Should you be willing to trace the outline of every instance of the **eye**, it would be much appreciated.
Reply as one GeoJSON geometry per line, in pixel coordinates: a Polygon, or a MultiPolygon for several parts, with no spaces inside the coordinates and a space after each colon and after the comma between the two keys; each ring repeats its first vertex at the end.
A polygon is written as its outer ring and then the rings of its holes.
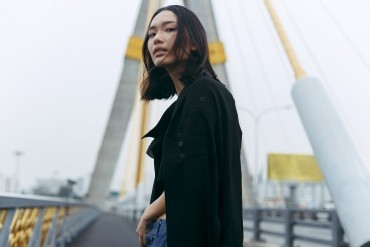
{"type": "Polygon", "coordinates": [[[172,32],[176,31],[176,28],[168,28],[164,31],[168,32],[172,32]]]}
{"type": "Polygon", "coordinates": [[[148,33],[148,37],[151,38],[152,38],[156,35],[155,34],[153,31],[152,33],[148,33]]]}

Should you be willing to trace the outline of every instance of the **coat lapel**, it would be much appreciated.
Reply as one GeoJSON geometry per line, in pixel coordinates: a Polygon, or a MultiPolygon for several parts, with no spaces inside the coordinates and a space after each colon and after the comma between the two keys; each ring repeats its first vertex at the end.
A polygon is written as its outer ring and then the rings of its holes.
{"type": "Polygon", "coordinates": [[[180,107],[183,103],[187,95],[191,88],[202,76],[201,76],[191,84],[184,87],[177,99],[165,112],[162,116],[158,123],[155,127],[142,137],[143,138],[148,137],[152,137],[156,138],[157,137],[164,131],[169,127],[180,107]]]}
{"type": "Polygon", "coordinates": [[[172,118],[174,108],[177,104],[175,103],[178,101],[174,101],[163,114],[161,118],[155,127],[146,133],[142,138],[151,137],[155,138],[160,136],[162,132],[166,130],[172,118]]]}
{"type": "Polygon", "coordinates": [[[184,100],[186,97],[186,95],[189,90],[189,89],[192,85],[193,84],[189,85],[185,87],[184,87],[179,96],[177,100],[172,114],[171,121],[172,123],[172,120],[176,114],[179,108],[184,101],[184,100]]]}

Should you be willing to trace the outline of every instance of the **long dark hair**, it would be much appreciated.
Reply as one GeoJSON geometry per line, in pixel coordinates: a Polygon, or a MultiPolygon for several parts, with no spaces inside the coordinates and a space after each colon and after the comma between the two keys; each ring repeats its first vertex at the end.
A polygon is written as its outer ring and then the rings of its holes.
{"type": "MultiPolygon", "coordinates": [[[[189,44],[194,45],[196,49],[190,53],[184,70],[181,75],[180,80],[185,86],[190,84],[197,78],[202,75],[207,75],[217,79],[217,77],[209,61],[209,54],[207,38],[205,30],[197,16],[191,10],[179,5],[171,5],[159,9],[154,13],[149,23],[151,23],[154,17],[164,10],[172,11],[177,17],[177,34],[172,51],[177,59],[175,66],[181,62],[181,57],[184,55],[185,49],[189,44]]],[[[142,55],[145,68],[142,79],[141,86],[141,99],[147,101],[155,99],[167,99],[177,94],[171,78],[168,73],[164,68],[156,67],[153,62],[150,55],[147,44],[149,39],[148,33],[147,31],[142,48],[142,55]]]]}

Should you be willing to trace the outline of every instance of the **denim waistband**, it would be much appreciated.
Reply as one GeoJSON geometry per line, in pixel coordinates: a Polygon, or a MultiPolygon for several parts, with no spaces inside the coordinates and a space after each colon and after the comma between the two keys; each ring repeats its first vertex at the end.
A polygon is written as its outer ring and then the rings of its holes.
{"type": "Polygon", "coordinates": [[[167,247],[167,237],[166,220],[164,219],[159,219],[148,225],[148,227],[146,237],[146,239],[147,247],[167,247]]]}
{"type": "Polygon", "coordinates": [[[166,228],[166,219],[158,219],[154,221],[148,225],[148,229],[159,228],[166,228]]]}

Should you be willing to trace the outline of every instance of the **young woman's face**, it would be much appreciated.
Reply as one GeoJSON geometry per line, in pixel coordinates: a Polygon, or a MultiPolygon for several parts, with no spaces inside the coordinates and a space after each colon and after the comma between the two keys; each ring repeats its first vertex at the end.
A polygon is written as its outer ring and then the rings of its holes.
{"type": "MultiPolygon", "coordinates": [[[[152,21],[149,28],[148,33],[149,38],[147,44],[150,55],[155,66],[160,67],[167,69],[171,68],[177,60],[173,51],[173,46],[175,42],[178,33],[177,28],[177,17],[172,11],[164,10],[155,16],[152,21]]],[[[183,59],[187,59],[186,58],[187,51],[183,55],[183,59]]]]}

